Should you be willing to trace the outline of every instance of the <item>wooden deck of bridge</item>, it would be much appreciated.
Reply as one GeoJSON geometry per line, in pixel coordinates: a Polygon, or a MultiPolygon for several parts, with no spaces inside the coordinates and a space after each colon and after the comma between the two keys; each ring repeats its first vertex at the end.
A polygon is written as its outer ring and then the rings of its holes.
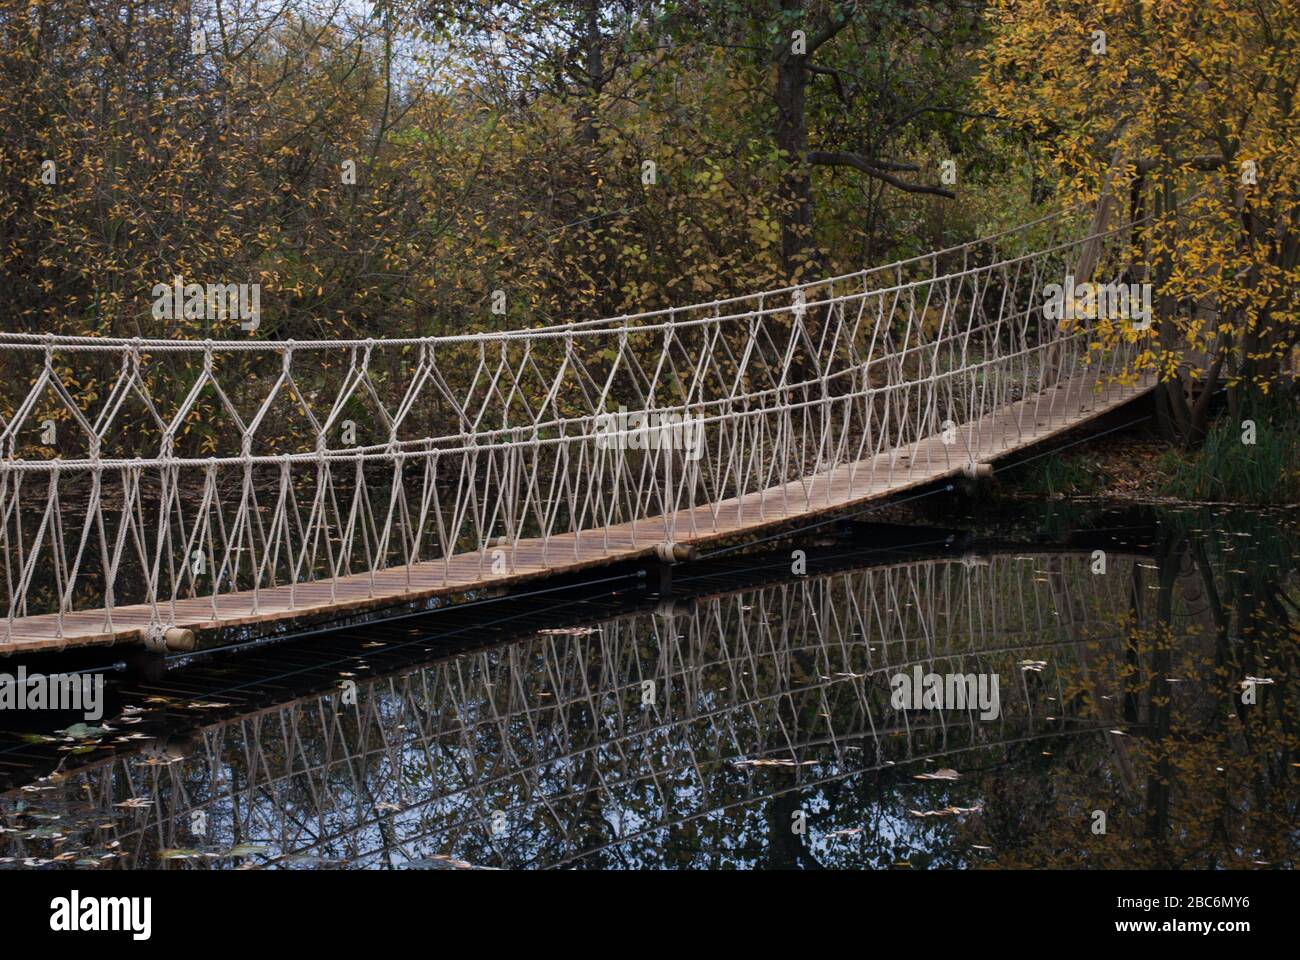
{"type": "MultiPolygon", "coordinates": [[[[218,596],[195,598],[159,606],[162,617],[172,625],[202,631],[298,619],[348,616],[384,607],[490,586],[504,585],[646,556],[670,535],[675,542],[698,545],[881,499],[961,473],[969,461],[990,462],[1091,421],[1154,389],[1154,378],[1131,386],[1107,385],[1095,391],[1089,381],[1071,379],[977,420],[978,449],[968,451],[962,443],[945,444],[939,434],[856,463],[839,466],[829,472],[713,504],[676,512],[671,525],[664,516],[506,545],[507,573],[493,574],[491,551],[457,554],[448,561],[430,561],[327,581],[280,586],[218,596]]],[[[0,655],[119,643],[141,643],[151,622],[151,607],[142,604],[114,608],[110,625],[104,609],[79,610],[62,615],[39,615],[0,622],[0,655]]],[[[964,424],[959,430],[963,438],[971,428],[964,424]]]]}

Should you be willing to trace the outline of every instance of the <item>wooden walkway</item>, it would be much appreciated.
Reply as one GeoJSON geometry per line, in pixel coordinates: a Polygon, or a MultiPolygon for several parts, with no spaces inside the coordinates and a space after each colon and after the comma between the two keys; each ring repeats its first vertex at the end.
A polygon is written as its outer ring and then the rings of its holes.
{"type": "MultiPolygon", "coordinates": [[[[655,517],[624,524],[520,542],[503,548],[510,571],[493,575],[491,553],[476,552],[339,579],[221,595],[215,601],[209,596],[159,606],[164,619],[197,632],[299,619],[343,617],[381,608],[490,586],[505,585],[651,555],[664,540],[696,545],[749,533],[890,496],[961,473],[969,462],[991,462],[1106,414],[1155,388],[1154,377],[1132,386],[1109,385],[1096,392],[1084,379],[1069,380],[960,428],[957,444],[944,444],[939,434],[868,460],[837,467],[830,472],[706,506],[680,511],[670,518],[655,517]],[[978,449],[969,452],[962,441],[973,434],[978,438],[978,449]]],[[[103,608],[64,613],[62,620],[51,614],[0,622],[0,654],[52,651],[84,646],[142,642],[152,619],[149,605],[115,607],[110,626],[103,608]]]]}

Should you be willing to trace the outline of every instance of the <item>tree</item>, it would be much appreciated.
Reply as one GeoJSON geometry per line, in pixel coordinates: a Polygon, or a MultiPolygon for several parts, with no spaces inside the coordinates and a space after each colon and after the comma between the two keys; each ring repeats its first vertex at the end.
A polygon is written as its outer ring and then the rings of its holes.
{"type": "Polygon", "coordinates": [[[894,190],[953,199],[955,193],[945,185],[923,182],[924,164],[899,158],[896,152],[910,135],[914,144],[939,130],[954,147],[960,136],[951,121],[970,116],[961,93],[961,58],[979,26],[975,7],[958,1],[927,4],[905,0],[854,0],[846,3],[823,0],[774,0],[736,5],[725,0],[701,0],[683,5],[695,41],[748,52],[757,67],[773,75],[771,135],[787,166],[781,184],[783,262],[790,278],[814,276],[821,270],[816,241],[812,171],[816,167],[850,169],[894,190]]]}
{"type": "Polygon", "coordinates": [[[1235,414],[1276,388],[1295,382],[1285,365],[1300,332],[1300,193],[1298,84],[1300,80],[1300,5],[1294,0],[1162,0],[1158,3],[1078,0],[996,0],[989,13],[994,36],[985,52],[981,88],[986,103],[1037,140],[1047,169],[1064,189],[1081,198],[1094,198],[1109,177],[1117,195],[1131,197],[1131,212],[1150,217],[1136,237],[1154,288],[1157,320],[1150,332],[1103,326],[1105,342],[1129,336],[1144,343],[1135,368],[1160,372],[1160,419],[1170,437],[1194,446],[1205,436],[1212,393],[1225,386],[1235,414]]]}

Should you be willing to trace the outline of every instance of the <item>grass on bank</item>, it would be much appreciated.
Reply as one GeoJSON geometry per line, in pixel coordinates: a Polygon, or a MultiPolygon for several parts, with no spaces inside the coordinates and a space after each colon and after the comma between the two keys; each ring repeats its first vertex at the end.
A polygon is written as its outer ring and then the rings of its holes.
{"type": "Polygon", "coordinates": [[[1231,418],[1225,414],[1214,421],[1202,447],[1190,451],[1164,446],[1153,438],[1098,440],[1060,451],[1045,452],[999,473],[998,490],[985,490],[986,495],[1049,499],[1112,495],[1128,498],[1168,498],[1190,502],[1228,502],[1254,506],[1282,505],[1300,503],[1300,411],[1294,401],[1276,397],[1256,400],[1248,412],[1231,418]],[[1244,421],[1254,421],[1253,443],[1248,442],[1244,421]]]}
{"type": "Polygon", "coordinates": [[[1164,479],[1161,491],[1164,495],[1184,500],[1237,502],[1255,504],[1282,504],[1300,502],[1300,429],[1294,405],[1273,403],[1238,418],[1221,417],[1211,428],[1203,445],[1196,451],[1169,450],[1157,461],[1157,470],[1164,479]],[[1243,441],[1246,420],[1254,420],[1254,444],[1243,441]]]}

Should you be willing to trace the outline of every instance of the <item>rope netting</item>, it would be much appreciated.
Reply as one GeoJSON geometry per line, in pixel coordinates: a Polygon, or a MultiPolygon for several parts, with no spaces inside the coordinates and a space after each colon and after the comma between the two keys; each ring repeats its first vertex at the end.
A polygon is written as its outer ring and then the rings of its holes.
{"type": "Polygon", "coordinates": [[[781,290],[603,320],[531,329],[411,339],[325,341],[171,340],[0,335],[0,549],[8,640],[26,617],[55,616],[60,637],[65,614],[99,610],[106,631],[122,605],[149,605],[153,626],[175,624],[178,601],[208,598],[215,619],[220,596],[246,593],[255,612],[260,591],[400,570],[410,580],[425,565],[472,555],[484,573],[514,570],[520,543],[538,543],[546,566],[577,560],[582,531],[625,531],[638,547],[717,527],[724,509],[747,511],[756,522],[798,500],[812,510],[845,469],[851,489],[907,484],[919,466],[906,450],[941,433],[953,468],[978,460],[988,446],[993,413],[1017,404],[1016,431],[1062,414],[1064,401],[1125,374],[1133,349],[1094,350],[1099,320],[1086,316],[1064,323],[1045,317],[1043,288],[1088,261],[1080,276],[1123,273],[1130,224],[1075,239],[1053,238],[1071,221],[1061,216],[911,260],[781,290]]]}

